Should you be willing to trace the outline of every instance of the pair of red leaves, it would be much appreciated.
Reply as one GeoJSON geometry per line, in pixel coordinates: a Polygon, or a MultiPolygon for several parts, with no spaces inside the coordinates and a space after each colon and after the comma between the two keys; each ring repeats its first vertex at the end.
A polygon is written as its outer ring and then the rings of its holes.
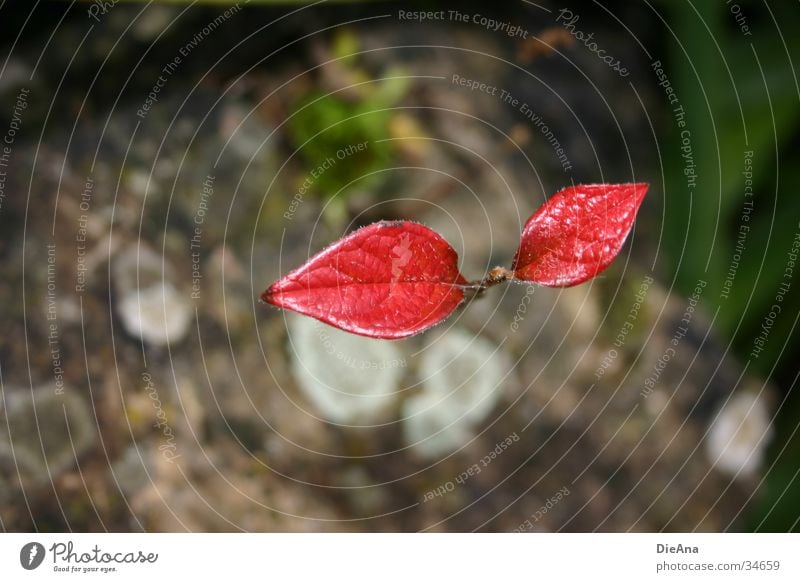
{"type": "Polygon", "coordinates": [[[423,225],[408,221],[378,222],[357,230],[333,244],[269,287],[260,297],[265,302],[310,316],[346,331],[375,338],[398,339],[419,333],[439,323],[453,312],[465,299],[465,290],[480,289],[503,280],[525,281],[551,287],[566,287],[582,283],[603,271],[621,250],[648,187],[646,183],[603,184],[568,187],[558,192],[536,211],[526,223],[510,273],[504,269],[495,270],[482,282],[470,283],[458,272],[458,254],[440,235],[423,225]]]}

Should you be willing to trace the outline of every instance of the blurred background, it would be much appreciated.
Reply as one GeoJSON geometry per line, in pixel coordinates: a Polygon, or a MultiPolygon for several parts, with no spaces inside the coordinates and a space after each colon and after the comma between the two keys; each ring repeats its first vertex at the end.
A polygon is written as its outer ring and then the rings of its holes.
{"type": "Polygon", "coordinates": [[[797,395],[800,225],[799,105],[800,7],[790,2],[375,2],[10,2],[0,3],[0,246],[4,275],[0,288],[0,529],[15,531],[796,531],[800,522],[800,399],[797,395]],[[550,195],[572,183],[649,181],[651,187],[624,252],[602,276],[580,287],[562,290],[510,285],[494,289],[430,332],[399,342],[369,340],[257,303],[265,287],[353,228],[382,219],[414,219],[436,229],[458,250],[464,275],[479,280],[490,266],[510,264],[524,220],[550,195]]]}

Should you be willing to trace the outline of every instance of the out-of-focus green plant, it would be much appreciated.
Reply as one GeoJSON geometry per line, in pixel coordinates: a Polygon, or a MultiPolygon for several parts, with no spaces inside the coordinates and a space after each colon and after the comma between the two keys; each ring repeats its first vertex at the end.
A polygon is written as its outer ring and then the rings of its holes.
{"type": "Polygon", "coordinates": [[[320,196],[331,196],[354,180],[386,166],[391,159],[392,151],[389,142],[381,141],[389,137],[387,129],[392,115],[391,107],[396,101],[392,93],[396,94],[395,81],[383,81],[381,90],[362,100],[349,101],[333,95],[325,95],[318,91],[313,91],[299,105],[289,124],[289,134],[295,147],[302,148],[300,152],[310,171],[315,171],[319,177],[314,180],[312,190],[320,196]],[[347,152],[347,146],[366,144],[363,150],[353,154],[344,154],[346,159],[337,159],[337,152],[347,152]],[[326,170],[323,165],[331,159],[337,160],[326,170]]]}
{"type": "Polygon", "coordinates": [[[389,132],[394,107],[407,91],[408,81],[402,70],[390,69],[378,80],[372,81],[364,71],[358,68],[357,59],[351,56],[359,50],[358,38],[350,32],[344,31],[337,34],[331,45],[331,52],[336,64],[352,83],[337,91],[325,92],[315,88],[299,101],[288,122],[288,136],[304,161],[309,192],[320,197],[330,199],[331,212],[355,189],[347,187],[356,183],[358,189],[377,189],[385,175],[376,172],[389,164],[393,155],[389,132]]]}
{"type": "MultiPolygon", "coordinates": [[[[795,8],[786,3],[739,3],[749,19],[751,34],[744,34],[725,3],[662,3],[672,33],[667,35],[669,76],[684,110],[697,184],[689,189],[684,171],[690,161],[681,155],[682,137],[670,118],[671,138],[661,147],[665,157],[666,256],[671,260],[669,268],[679,288],[688,294],[700,278],[709,282],[704,302],[712,315],[719,308],[716,325],[731,338],[739,359],[750,362],[749,371],[783,382],[785,391],[797,380],[794,356],[800,346],[793,322],[800,305],[800,273],[782,303],[784,315],[776,320],[763,351],[757,359],[749,357],[755,339],[782,283],[789,249],[800,219],[800,198],[795,194],[800,182],[800,167],[784,161],[796,155],[797,144],[791,141],[800,129],[797,80],[792,71],[792,61],[798,62],[800,27],[795,8]],[[745,197],[745,152],[752,152],[752,197],[745,197]],[[744,219],[746,199],[754,203],[748,219],[744,219]]],[[[768,473],[766,486],[761,489],[759,509],[750,516],[753,529],[783,531],[799,525],[794,521],[800,513],[800,484],[796,459],[800,457],[800,435],[791,436],[800,418],[800,399],[790,397],[783,405],[778,416],[770,463],[777,463],[768,473]]]]}

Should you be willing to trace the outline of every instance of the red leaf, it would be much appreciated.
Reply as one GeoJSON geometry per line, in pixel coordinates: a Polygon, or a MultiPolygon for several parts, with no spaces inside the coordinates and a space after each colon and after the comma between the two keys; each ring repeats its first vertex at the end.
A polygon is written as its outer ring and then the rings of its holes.
{"type": "Polygon", "coordinates": [[[631,229],[638,209],[648,188],[647,183],[582,185],[565,188],[554,195],[531,216],[524,228],[521,242],[512,266],[515,278],[553,287],[566,287],[579,284],[597,275],[607,267],[620,251],[631,229]]]}
{"type": "Polygon", "coordinates": [[[375,223],[354,232],[333,244],[269,287],[261,296],[265,302],[310,316],[346,331],[375,338],[398,339],[416,334],[438,323],[448,316],[464,299],[463,285],[468,284],[458,271],[456,252],[441,236],[423,225],[405,221],[375,223]]]}

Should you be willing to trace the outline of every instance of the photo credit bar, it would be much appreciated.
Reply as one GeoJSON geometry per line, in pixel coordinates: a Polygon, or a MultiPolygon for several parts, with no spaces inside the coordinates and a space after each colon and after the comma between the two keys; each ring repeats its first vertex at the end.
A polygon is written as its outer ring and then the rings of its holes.
{"type": "Polygon", "coordinates": [[[77,580],[86,577],[119,581],[163,580],[202,574],[202,579],[246,579],[254,572],[262,573],[266,579],[289,580],[363,581],[424,579],[487,580],[510,580],[529,573],[537,578],[573,580],[603,575],[623,580],[656,580],[683,575],[686,579],[794,581],[800,579],[800,558],[796,557],[797,535],[786,534],[592,534],[514,533],[444,534],[176,534],[13,534],[0,535],[0,574],[3,580],[50,580],[60,573],[77,580]]]}

